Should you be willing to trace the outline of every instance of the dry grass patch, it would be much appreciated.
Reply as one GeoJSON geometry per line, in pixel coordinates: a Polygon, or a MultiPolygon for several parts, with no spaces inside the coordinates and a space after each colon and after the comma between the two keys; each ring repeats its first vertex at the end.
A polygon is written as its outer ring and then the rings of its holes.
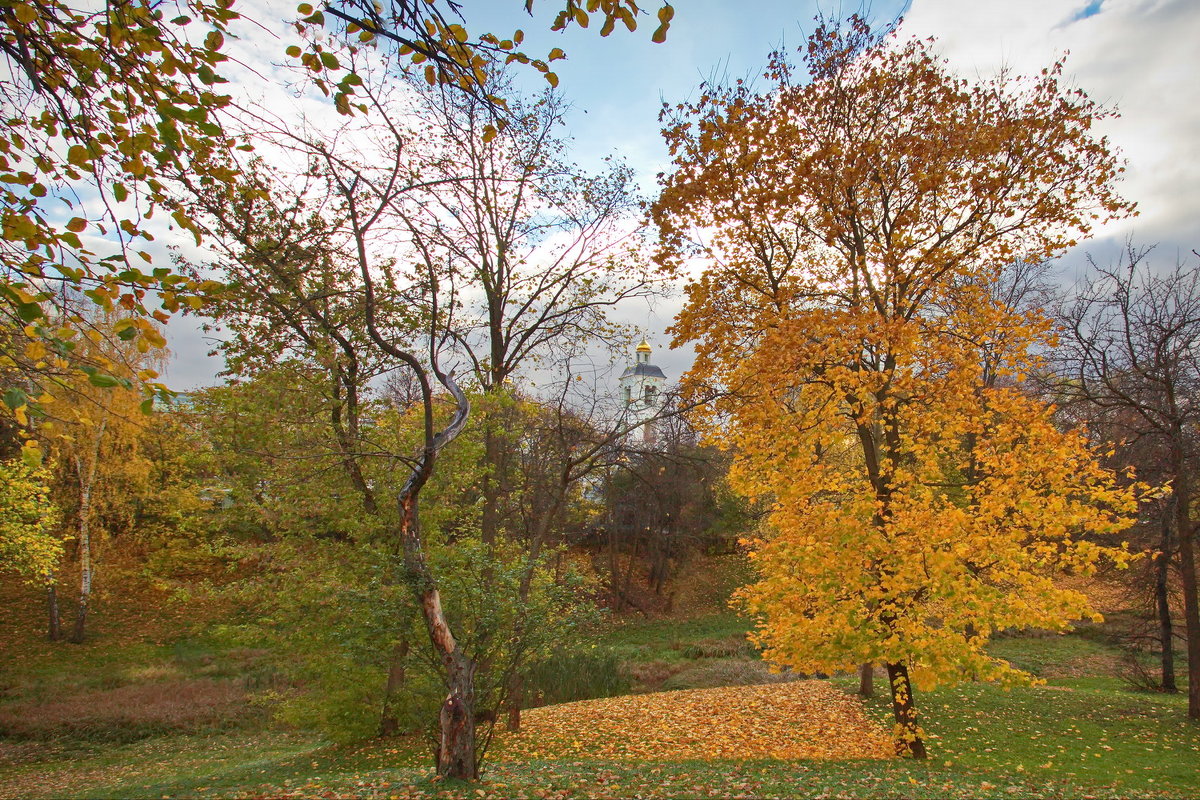
{"type": "Polygon", "coordinates": [[[118,688],[83,692],[47,702],[30,701],[10,704],[0,709],[0,735],[21,739],[51,739],[66,736],[108,739],[127,739],[171,731],[192,731],[225,725],[247,715],[247,698],[244,689],[236,681],[201,679],[122,686],[118,688]]]}
{"type": "Polygon", "coordinates": [[[610,698],[557,705],[526,711],[521,734],[498,733],[497,759],[503,761],[552,758],[587,758],[668,761],[699,759],[883,759],[895,754],[889,734],[866,714],[859,700],[822,681],[799,681],[783,684],[710,688],[610,698]]]}

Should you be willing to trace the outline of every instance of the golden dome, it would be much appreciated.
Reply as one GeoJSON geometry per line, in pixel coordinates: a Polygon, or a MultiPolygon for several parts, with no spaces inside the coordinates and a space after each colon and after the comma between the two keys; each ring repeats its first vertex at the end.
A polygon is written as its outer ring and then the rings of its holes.
{"type": "Polygon", "coordinates": [[[651,352],[652,348],[644,338],[641,343],[636,348],[637,352],[642,352],[647,353],[651,352]]]}

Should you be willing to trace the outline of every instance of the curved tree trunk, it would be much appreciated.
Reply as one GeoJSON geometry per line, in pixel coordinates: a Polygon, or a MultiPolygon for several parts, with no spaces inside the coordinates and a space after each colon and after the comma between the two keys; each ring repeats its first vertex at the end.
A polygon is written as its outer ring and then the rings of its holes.
{"type": "MultiPolygon", "coordinates": [[[[426,445],[412,473],[399,493],[399,530],[404,568],[421,610],[432,645],[441,663],[448,692],[439,715],[440,736],[437,758],[437,770],[440,777],[474,781],[478,776],[475,748],[474,689],[475,664],[456,642],[442,608],[437,582],[428,565],[421,536],[418,499],[421,490],[432,473],[438,454],[465,426],[470,407],[465,396],[451,376],[439,378],[454,396],[457,406],[454,418],[439,434],[427,436],[426,445]]],[[[426,390],[426,419],[432,420],[432,403],[426,390]]]]}

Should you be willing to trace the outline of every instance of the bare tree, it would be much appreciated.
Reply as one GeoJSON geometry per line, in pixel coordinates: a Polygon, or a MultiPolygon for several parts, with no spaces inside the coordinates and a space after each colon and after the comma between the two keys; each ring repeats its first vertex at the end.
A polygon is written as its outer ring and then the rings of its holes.
{"type": "Polygon", "coordinates": [[[1063,343],[1058,357],[1064,395],[1105,412],[1106,421],[1128,443],[1153,450],[1162,476],[1171,487],[1170,517],[1156,561],[1157,606],[1162,630],[1164,688],[1172,684],[1171,627],[1167,590],[1172,537],[1177,551],[1187,643],[1189,686],[1188,717],[1200,718],[1200,608],[1198,604],[1192,508],[1197,487],[1196,471],[1200,448],[1197,427],[1200,422],[1200,264],[1177,262],[1171,269],[1153,270],[1147,258],[1152,248],[1137,248],[1129,242],[1120,262],[1104,267],[1089,258],[1090,276],[1059,309],[1063,343]]]}
{"type": "MultiPolygon", "coordinates": [[[[491,76],[488,95],[505,96],[508,124],[493,136],[494,108],[477,94],[437,89],[421,90],[416,112],[423,125],[420,150],[414,151],[426,188],[409,194],[395,209],[425,268],[451,276],[467,289],[460,293],[455,346],[469,361],[477,385],[487,395],[511,389],[511,380],[534,361],[553,370],[568,362],[578,343],[615,348],[628,339],[628,331],[612,322],[608,312],[620,303],[658,293],[662,284],[648,272],[641,209],[630,168],[611,160],[600,173],[589,174],[567,160],[560,132],[566,105],[561,96],[549,91],[531,101],[513,94],[504,75],[491,76]]],[[[480,408],[485,439],[482,534],[485,543],[492,544],[505,526],[502,498],[511,491],[505,429],[485,402],[480,408]]]]}

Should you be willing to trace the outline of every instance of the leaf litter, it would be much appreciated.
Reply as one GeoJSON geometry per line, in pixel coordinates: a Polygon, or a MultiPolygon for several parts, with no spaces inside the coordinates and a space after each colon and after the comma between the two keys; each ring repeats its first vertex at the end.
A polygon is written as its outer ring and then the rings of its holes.
{"type": "Polygon", "coordinates": [[[543,707],[523,712],[521,733],[499,733],[495,757],[499,761],[587,757],[604,759],[670,761],[701,759],[883,759],[895,756],[890,733],[866,714],[860,701],[826,682],[811,680],[779,684],[723,687],[605,698],[543,707]]]}

